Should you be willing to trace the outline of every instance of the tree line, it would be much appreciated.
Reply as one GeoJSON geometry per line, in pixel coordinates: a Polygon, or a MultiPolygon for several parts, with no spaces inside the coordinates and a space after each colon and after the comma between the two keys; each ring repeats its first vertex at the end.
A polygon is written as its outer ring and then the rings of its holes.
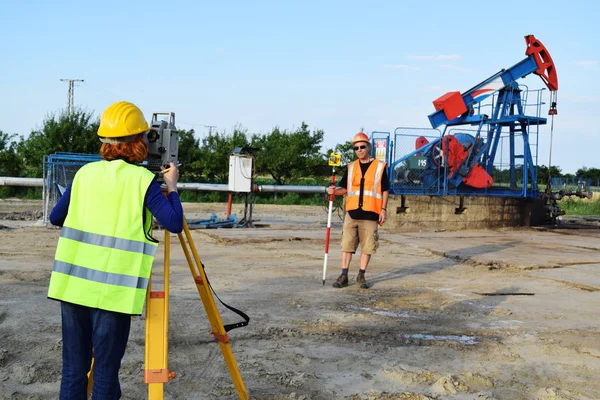
{"type": "MultiPolygon", "coordinates": [[[[291,130],[275,127],[270,132],[262,134],[250,134],[244,127],[236,126],[231,133],[223,132],[212,132],[201,139],[197,138],[194,130],[179,130],[179,159],[183,164],[180,170],[180,182],[228,183],[229,158],[235,148],[242,147],[259,149],[254,155],[255,174],[277,185],[302,184],[308,180],[325,184],[327,176],[331,176],[331,169],[328,165],[328,156],[333,151],[342,153],[346,163],[352,159],[353,153],[350,141],[336,145],[334,149],[323,149],[324,131],[311,128],[303,121],[298,128],[291,130]]],[[[0,176],[42,178],[44,156],[60,152],[68,152],[90,154],[98,154],[101,146],[97,136],[99,121],[92,113],[81,109],[76,109],[71,113],[62,112],[48,115],[43,122],[41,129],[32,131],[28,137],[5,133],[0,130],[0,176]]]]}
{"type": "MultiPolygon", "coordinates": [[[[300,184],[326,184],[331,174],[331,169],[327,160],[330,152],[338,152],[342,154],[342,165],[346,164],[354,158],[351,141],[339,144],[332,149],[323,148],[324,131],[311,128],[303,121],[298,128],[291,130],[276,127],[264,134],[250,134],[244,127],[236,126],[231,133],[223,132],[212,132],[201,139],[197,138],[194,130],[179,130],[179,158],[183,163],[180,173],[180,181],[187,182],[228,183],[229,157],[234,149],[240,147],[253,147],[259,149],[255,154],[255,174],[277,185],[300,184]]],[[[0,131],[0,176],[25,177],[33,177],[38,178],[42,176],[44,156],[58,152],[69,152],[89,154],[98,154],[101,144],[96,137],[100,119],[93,117],[93,113],[80,109],[76,109],[71,113],[62,112],[51,114],[44,119],[41,129],[32,131],[28,137],[20,136],[0,131]]],[[[552,166],[550,171],[543,165],[538,167],[538,183],[547,183],[548,176],[570,178],[581,177],[585,179],[600,180],[600,169],[583,167],[574,174],[563,174],[558,166],[552,166]]],[[[507,173],[507,171],[494,171],[498,173],[507,173]]]]}

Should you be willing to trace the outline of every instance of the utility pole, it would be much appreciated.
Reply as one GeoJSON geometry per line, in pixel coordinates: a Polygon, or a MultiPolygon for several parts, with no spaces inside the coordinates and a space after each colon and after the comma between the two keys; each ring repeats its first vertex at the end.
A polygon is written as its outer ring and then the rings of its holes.
{"type": "Polygon", "coordinates": [[[68,95],[67,108],[67,112],[70,116],[73,110],[74,94],[74,83],[77,82],[84,82],[84,80],[80,79],[61,79],[59,80],[68,82],[68,95]]]}
{"type": "Polygon", "coordinates": [[[213,135],[212,134],[213,127],[214,128],[216,128],[216,126],[210,125],[204,125],[204,127],[209,129],[209,136],[213,135]]]}

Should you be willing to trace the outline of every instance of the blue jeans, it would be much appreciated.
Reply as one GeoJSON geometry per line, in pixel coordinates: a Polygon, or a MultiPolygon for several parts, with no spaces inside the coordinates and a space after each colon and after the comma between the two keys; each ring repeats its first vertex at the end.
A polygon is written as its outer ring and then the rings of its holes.
{"type": "Polygon", "coordinates": [[[87,400],[87,374],[90,368],[93,348],[94,366],[92,400],[108,400],[119,399],[121,395],[118,373],[128,340],[131,319],[130,315],[118,313],[61,302],[62,328],[63,347],[62,351],[63,361],[60,391],[60,400],[87,400]]]}

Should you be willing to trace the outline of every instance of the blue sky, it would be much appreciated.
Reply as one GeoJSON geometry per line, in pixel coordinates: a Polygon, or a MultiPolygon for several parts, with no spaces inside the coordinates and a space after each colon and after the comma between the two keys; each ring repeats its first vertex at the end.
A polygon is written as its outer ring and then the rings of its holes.
{"type": "MultiPolygon", "coordinates": [[[[153,111],[175,111],[178,128],[195,130],[200,138],[207,134],[209,124],[221,132],[230,132],[238,124],[251,133],[266,133],[276,126],[294,130],[303,121],[325,132],[324,148],[349,140],[356,131],[392,131],[398,127],[430,127],[427,117],[434,110],[432,101],[449,91],[465,91],[504,68],[508,68],[525,58],[525,35],[533,34],[545,45],[554,60],[559,77],[558,114],[554,121],[552,163],[571,173],[583,166],[600,168],[600,131],[596,118],[600,105],[600,43],[599,7],[597,1],[503,1],[499,2],[375,1],[176,1],[109,1],[98,2],[33,0],[4,2],[0,16],[0,131],[27,136],[31,130],[41,127],[44,117],[67,106],[67,84],[60,78],[85,79],[75,87],[74,104],[99,114],[114,101],[127,100],[138,104],[149,118],[153,111]]],[[[538,164],[549,165],[550,124],[540,129],[538,164]]],[[[533,74],[520,81],[533,89],[545,87],[541,79],[533,74]]]]}

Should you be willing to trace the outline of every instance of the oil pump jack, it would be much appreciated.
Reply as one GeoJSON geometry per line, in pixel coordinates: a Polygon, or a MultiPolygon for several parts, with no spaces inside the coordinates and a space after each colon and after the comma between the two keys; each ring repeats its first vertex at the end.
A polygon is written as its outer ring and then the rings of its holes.
{"type": "Polygon", "coordinates": [[[523,95],[517,81],[532,73],[539,75],[550,91],[551,95],[549,115],[556,115],[556,92],[558,88],[558,79],[554,62],[543,44],[532,35],[527,35],[525,39],[527,46],[525,53],[527,57],[513,66],[497,73],[465,92],[450,92],[433,101],[436,111],[428,117],[433,129],[445,124],[440,146],[435,147],[442,159],[448,163],[450,185],[457,186],[463,182],[468,186],[476,188],[487,188],[493,185],[491,174],[500,138],[504,129],[508,129],[510,145],[509,166],[511,170],[509,190],[516,188],[515,159],[523,158],[523,197],[537,196],[537,171],[533,161],[529,143],[529,127],[533,125],[542,125],[546,123],[546,118],[525,115],[523,95]],[[472,140],[466,135],[444,135],[449,128],[458,125],[474,125],[478,127],[477,132],[472,140]],[[497,93],[491,116],[477,111],[478,105],[497,93]],[[523,139],[523,154],[516,154],[515,134],[519,134],[523,139]],[[482,139],[481,130],[487,126],[487,137],[482,139]]]}
{"type": "Polygon", "coordinates": [[[441,136],[433,139],[420,136],[415,140],[415,150],[390,163],[391,176],[395,176],[390,193],[398,194],[415,193],[442,195],[462,195],[537,198],[541,197],[548,202],[547,206],[554,209],[550,218],[556,219],[556,200],[565,195],[577,195],[577,193],[553,192],[549,180],[545,191],[540,193],[538,187],[537,166],[531,151],[530,136],[531,130],[547,123],[547,119],[541,116],[542,95],[539,89],[536,99],[528,99],[529,91],[526,86],[519,85],[518,81],[533,73],[540,77],[550,92],[548,115],[552,118],[557,114],[557,103],[558,77],[554,62],[545,46],[532,35],[526,35],[526,58],[509,68],[503,69],[463,93],[457,91],[449,92],[433,101],[435,112],[427,116],[433,129],[443,128],[441,136]],[[496,163],[497,155],[504,150],[508,162],[496,163]],[[501,184],[495,184],[494,175],[498,176],[501,171],[505,178],[501,184]],[[533,115],[525,114],[533,108],[533,115]]]}

